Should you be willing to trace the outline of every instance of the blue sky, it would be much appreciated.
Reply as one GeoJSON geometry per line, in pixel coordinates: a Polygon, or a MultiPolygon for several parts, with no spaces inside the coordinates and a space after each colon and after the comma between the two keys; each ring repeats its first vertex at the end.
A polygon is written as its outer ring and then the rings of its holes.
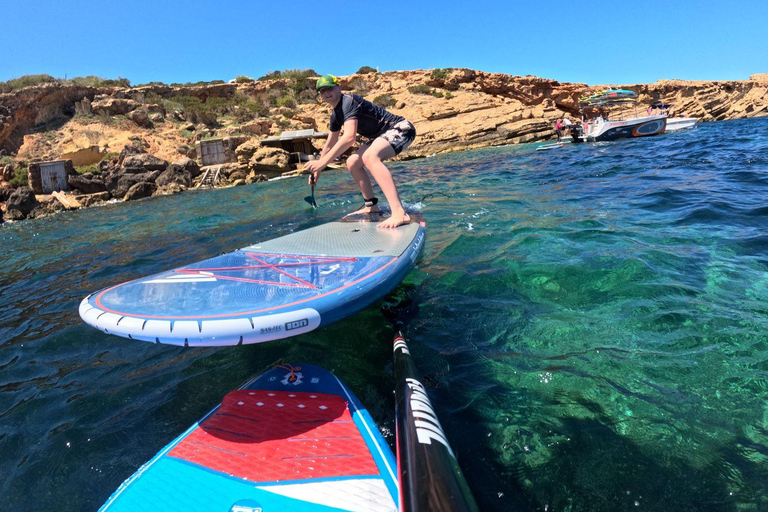
{"type": "Polygon", "coordinates": [[[531,75],[591,85],[645,83],[663,79],[710,80],[743,80],[755,73],[768,73],[768,1],[717,2],[706,0],[607,2],[520,2],[516,0],[478,0],[462,3],[426,1],[276,1],[172,2],[142,0],[105,2],[78,0],[0,0],[2,19],[0,34],[0,82],[26,74],[46,73],[58,77],[97,75],[107,78],[125,77],[135,84],[158,80],[165,83],[228,80],[242,74],[256,78],[274,70],[311,68],[321,73],[348,75],[366,64],[383,71],[459,67],[518,75],[531,75]]]}

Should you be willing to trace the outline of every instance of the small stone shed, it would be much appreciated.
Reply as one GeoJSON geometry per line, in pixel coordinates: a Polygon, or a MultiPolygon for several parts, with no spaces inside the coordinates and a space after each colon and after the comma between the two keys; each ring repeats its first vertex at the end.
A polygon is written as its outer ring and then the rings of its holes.
{"type": "Polygon", "coordinates": [[[209,139],[195,142],[195,147],[197,160],[201,166],[217,165],[236,161],[235,149],[241,144],[250,139],[248,136],[234,136],[228,137],[209,139]]]}
{"type": "Polygon", "coordinates": [[[58,161],[38,162],[34,162],[29,165],[28,170],[28,180],[30,188],[37,194],[50,194],[55,191],[65,191],[69,190],[67,179],[68,176],[77,174],[71,160],[56,160],[58,161]]]}

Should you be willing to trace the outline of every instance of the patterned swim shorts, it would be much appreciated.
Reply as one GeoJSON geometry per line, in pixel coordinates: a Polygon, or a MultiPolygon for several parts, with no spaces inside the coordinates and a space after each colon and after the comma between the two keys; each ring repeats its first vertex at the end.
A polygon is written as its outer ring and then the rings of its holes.
{"type": "Polygon", "coordinates": [[[391,129],[378,136],[387,140],[395,152],[395,155],[399,155],[403,151],[407,149],[416,137],[416,131],[414,126],[407,120],[403,120],[394,125],[391,129]]]}

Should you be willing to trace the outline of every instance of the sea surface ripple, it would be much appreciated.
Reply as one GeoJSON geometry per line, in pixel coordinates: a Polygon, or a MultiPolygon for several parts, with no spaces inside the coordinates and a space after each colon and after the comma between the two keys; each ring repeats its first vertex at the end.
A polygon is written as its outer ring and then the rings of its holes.
{"type": "Polygon", "coordinates": [[[393,443],[394,411],[389,308],[405,312],[410,349],[427,383],[435,407],[482,511],[768,510],[768,118],[703,124],[695,130],[642,139],[575,145],[537,153],[534,145],[505,146],[392,164],[405,203],[426,215],[429,236],[420,264],[384,302],[319,331],[260,345],[213,349],[187,349],[114,338],[84,325],[77,313],[80,300],[92,291],[337,219],[360,203],[350,178],[342,172],[325,172],[315,195],[321,208],[312,212],[302,199],[309,191],[303,178],[115,204],[0,226],[0,510],[95,511],[129,475],[248,378],[284,361],[309,362],[333,371],[353,389],[393,443]]]}

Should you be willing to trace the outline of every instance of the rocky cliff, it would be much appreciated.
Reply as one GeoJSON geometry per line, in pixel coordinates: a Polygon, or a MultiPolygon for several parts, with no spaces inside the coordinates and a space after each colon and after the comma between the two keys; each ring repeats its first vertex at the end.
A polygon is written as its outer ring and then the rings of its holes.
{"type": "MultiPolygon", "coordinates": [[[[96,164],[111,172],[116,171],[110,164],[127,145],[170,162],[195,155],[194,143],[205,138],[246,134],[256,146],[258,140],[285,130],[312,128],[327,131],[330,108],[317,100],[311,77],[295,77],[236,84],[214,84],[184,87],[157,85],[129,88],[107,87],[101,88],[49,83],[0,94],[0,170],[5,164],[2,186],[9,187],[8,178],[16,168],[37,160],[71,159],[75,167],[96,164]]],[[[641,106],[661,101],[673,104],[675,116],[696,117],[702,122],[768,115],[768,74],[755,75],[744,81],[698,81],[662,80],[652,84],[610,84],[591,86],[528,76],[523,77],[464,69],[439,69],[357,74],[341,78],[343,90],[361,95],[414,122],[419,136],[403,158],[478,147],[545,140],[554,137],[553,120],[562,115],[579,119],[578,98],[611,86],[637,91],[641,106]]],[[[242,179],[258,180],[259,163],[241,157],[226,174],[242,179]]]]}
{"type": "MultiPolygon", "coordinates": [[[[290,80],[273,80],[242,84],[222,84],[194,87],[155,86],[126,89],[106,89],[46,84],[0,95],[0,150],[20,158],[57,158],[96,146],[118,152],[127,141],[137,137],[145,138],[151,152],[169,160],[179,155],[178,148],[190,142],[189,132],[205,131],[196,138],[244,132],[263,137],[288,129],[312,128],[327,129],[329,109],[295,87],[290,80]],[[264,106],[260,114],[208,118],[188,119],[184,111],[168,112],[156,103],[147,111],[147,98],[159,98],[172,102],[176,97],[196,98],[204,105],[213,98],[228,99],[236,96],[247,98],[264,106]],[[292,97],[289,102],[275,105],[275,98],[292,97]]],[[[446,151],[492,145],[542,140],[552,137],[552,120],[561,115],[578,116],[578,98],[590,92],[612,86],[638,91],[640,104],[663,101],[674,105],[676,116],[698,117],[702,122],[768,115],[768,75],[753,75],[749,80],[720,82],[664,80],[651,84],[618,84],[591,86],[528,76],[524,77],[462,69],[425,71],[419,70],[352,75],[340,78],[344,89],[386,104],[388,109],[409,119],[416,125],[419,136],[407,154],[411,157],[446,151]]]]}

